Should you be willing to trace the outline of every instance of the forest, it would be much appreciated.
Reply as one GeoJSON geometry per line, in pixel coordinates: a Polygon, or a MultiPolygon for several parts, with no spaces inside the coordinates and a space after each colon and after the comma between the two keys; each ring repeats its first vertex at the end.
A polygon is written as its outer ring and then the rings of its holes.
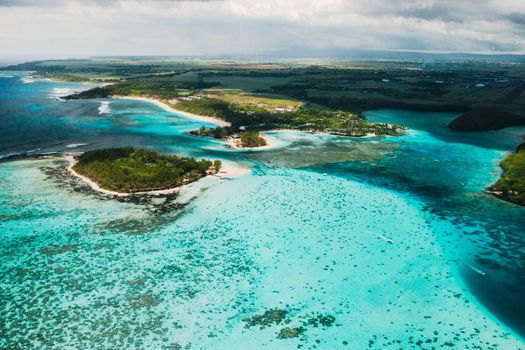
{"type": "Polygon", "coordinates": [[[221,161],[198,160],[194,158],[163,154],[143,149],[138,149],[131,147],[113,148],[92,150],[84,153],[78,157],[78,162],[73,166],[73,170],[81,175],[85,176],[97,183],[101,188],[118,192],[129,193],[142,192],[167,189],[183,185],[199,179],[209,174],[218,172],[221,166],[221,161]]]}

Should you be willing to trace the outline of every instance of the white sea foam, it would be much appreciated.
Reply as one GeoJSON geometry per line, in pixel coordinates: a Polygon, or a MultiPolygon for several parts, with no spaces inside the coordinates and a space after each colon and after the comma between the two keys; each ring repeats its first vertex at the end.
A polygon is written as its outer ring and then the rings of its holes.
{"type": "Polygon", "coordinates": [[[69,88],[53,88],[51,93],[53,97],[67,96],[73,92],[73,90],[69,88]]]}
{"type": "Polygon", "coordinates": [[[64,99],[62,97],[58,96],[50,96],[47,98],[59,101],[64,101],[64,99]]]}
{"type": "Polygon", "coordinates": [[[24,84],[30,83],[34,83],[34,79],[31,77],[22,77],[21,80],[24,84]]]}
{"type": "Polygon", "coordinates": [[[87,143],[71,143],[73,144],[68,144],[64,147],[69,148],[75,148],[87,145],[90,145],[87,143]]]}
{"type": "MultiPolygon", "coordinates": [[[[38,148],[27,151],[15,152],[2,155],[0,155],[0,160],[5,159],[12,157],[21,156],[26,156],[39,151],[41,150],[41,148],[38,148]]],[[[44,154],[50,154],[53,152],[48,152],[46,153],[41,153],[44,154]]]]}
{"type": "Polygon", "coordinates": [[[110,108],[110,102],[106,101],[101,101],[100,104],[99,109],[98,107],[99,114],[106,114],[110,113],[111,109],[110,108]]]}

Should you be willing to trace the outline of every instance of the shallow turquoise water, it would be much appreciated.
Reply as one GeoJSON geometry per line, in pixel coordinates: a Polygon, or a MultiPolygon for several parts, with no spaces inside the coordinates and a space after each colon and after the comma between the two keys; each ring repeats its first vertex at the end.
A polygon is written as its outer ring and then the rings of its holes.
{"type": "Polygon", "coordinates": [[[407,135],[399,138],[355,139],[299,133],[272,133],[286,147],[260,152],[234,152],[226,150],[220,142],[187,135],[183,133],[203,124],[164,112],[152,105],[135,101],[111,101],[100,115],[101,101],[59,101],[48,98],[56,87],[75,89],[82,86],[38,81],[22,85],[19,77],[0,79],[11,87],[0,91],[1,110],[14,111],[23,128],[8,129],[1,123],[2,134],[10,133],[9,141],[3,140],[0,155],[39,148],[43,151],[83,150],[108,145],[130,145],[254,164],[251,174],[231,180],[212,179],[194,190],[198,195],[184,207],[159,213],[147,205],[120,202],[74,191],[50,171],[63,164],[54,160],[24,160],[0,163],[0,264],[4,273],[0,278],[0,348],[123,348],[264,349],[316,348],[321,349],[458,348],[523,349],[524,319],[524,209],[499,201],[479,192],[500,174],[496,162],[519,142],[520,129],[489,133],[455,134],[443,127],[453,115],[384,111],[369,112],[368,119],[401,123],[411,128],[407,135]],[[247,328],[243,319],[273,308],[288,310],[287,320],[276,326],[247,328]],[[277,335],[284,326],[305,328],[300,338],[278,340],[277,335]],[[306,321],[319,314],[336,317],[332,326],[316,327],[306,321]],[[35,121],[41,130],[55,130],[51,136],[33,130],[35,121]]]}

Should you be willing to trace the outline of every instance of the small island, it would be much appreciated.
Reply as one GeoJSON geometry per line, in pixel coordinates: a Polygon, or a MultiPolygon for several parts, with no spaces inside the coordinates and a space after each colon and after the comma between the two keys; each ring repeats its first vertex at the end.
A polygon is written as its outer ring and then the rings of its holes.
{"type": "Polygon", "coordinates": [[[486,192],[490,193],[500,198],[509,202],[525,206],[525,143],[517,148],[516,152],[507,156],[500,164],[504,172],[498,181],[487,189],[486,192]]]}
{"type": "Polygon", "coordinates": [[[176,188],[195,181],[208,175],[216,174],[221,169],[221,161],[199,160],[192,158],[158,153],[153,151],[129,147],[92,150],[79,156],[69,169],[76,175],[93,183],[106,193],[131,194],[143,193],[147,194],[153,192],[176,189],[176,188]]]}
{"type": "Polygon", "coordinates": [[[261,147],[268,146],[268,141],[261,134],[261,133],[255,130],[249,130],[233,133],[231,133],[231,127],[223,127],[209,128],[201,127],[201,129],[189,131],[190,134],[198,136],[207,136],[222,140],[228,140],[230,148],[245,149],[259,148],[261,147]]]}
{"type": "Polygon", "coordinates": [[[247,148],[262,147],[267,145],[267,141],[262,137],[258,131],[250,130],[248,131],[244,131],[239,134],[238,141],[237,141],[239,146],[245,148],[247,148]]]}

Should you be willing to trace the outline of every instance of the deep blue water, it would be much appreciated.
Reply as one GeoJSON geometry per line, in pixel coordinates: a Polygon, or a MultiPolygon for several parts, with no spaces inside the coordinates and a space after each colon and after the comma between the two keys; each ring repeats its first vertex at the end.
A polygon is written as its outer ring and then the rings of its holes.
{"type": "Polygon", "coordinates": [[[521,141],[525,130],[517,128],[495,132],[455,133],[445,127],[455,114],[385,110],[368,112],[367,119],[408,125],[409,131],[401,137],[355,139],[304,133],[270,133],[280,147],[263,151],[239,152],[227,150],[222,142],[188,135],[186,131],[200,127],[203,123],[168,113],[145,102],[124,100],[60,101],[56,96],[90,86],[39,80],[15,73],[0,79],[0,156],[24,152],[81,151],[97,147],[131,145],[252,165],[252,173],[229,181],[212,179],[189,194],[195,197],[186,208],[157,215],[140,205],[119,202],[69,190],[60,181],[45,174],[45,169],[61,166],[58,160],[25,160],[0,163],[0,261],[2,268],[0,304],[0,348],[76,347],[155,348],[183,346],[200,349],[293,348],[395,348],[440,347],[497,349],[523,348],[525,328],[525,209],[483,194],[481,190],[499,177],[498,161],[521,141]],[[320,313],[333,315],[337,323],[331,327],[308,327],[300,339],[279,340],[275,336],[284,325],[247,329],[242,319],[275,307],[289,310],[290,327],[300,326],[307,317],[320,313]]]}

